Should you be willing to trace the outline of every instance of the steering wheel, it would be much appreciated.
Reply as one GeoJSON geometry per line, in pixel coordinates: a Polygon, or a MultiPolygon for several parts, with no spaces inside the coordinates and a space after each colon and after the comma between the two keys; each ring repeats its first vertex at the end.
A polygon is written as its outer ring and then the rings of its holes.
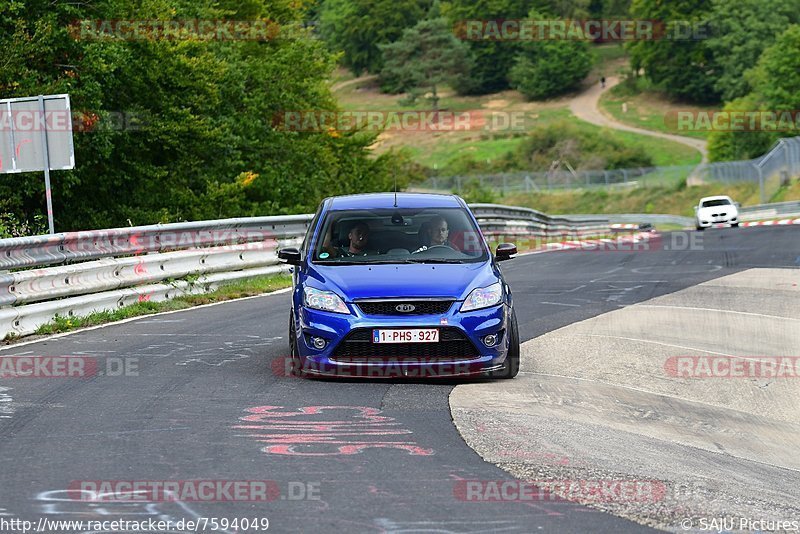
{"type": "Polygon", "coordinates": [[[415,254],[420,252],[424,252],[430,250],[434,248],[447,248],[451,250],[455,250],[450,245],[444,244],[440,244],[442,245],[433,245],[429,246],[424,250],[418,250],[413,252],[413,254],[415,254]]]}

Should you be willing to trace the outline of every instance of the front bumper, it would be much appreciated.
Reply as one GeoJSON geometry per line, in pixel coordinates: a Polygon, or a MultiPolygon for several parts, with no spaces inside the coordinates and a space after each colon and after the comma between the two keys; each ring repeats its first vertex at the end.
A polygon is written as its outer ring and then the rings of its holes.
{"type": "Polygon", "coordinates": [[[739,222],[738,216],[729,217],[705,218],[696,220],[696,226],[703,228],[708,228],[721,225],[724,226],[729,226],[733,224],[738,224],[739,222]]]}
{"type": "Polygon", "coordinates": [[[504,304],[481,310],[459,313],[460,302],[454,302],[446,313],[433,315],[395,316],[366,315],[356,306],[349,304],[352,315],[338,314],[300,307],[297,346],[303,372],[308,375],[350,377],[387,378],[424,378],[477,376],[502,367],[508,351],[507,323],[510,317],[508,307],[504,304]],[[440,341],[436,343],[371,344],[371,330],[376,328],[440,328],[440,341]],[[496,333],[499,338],[494,347],[484,346],[483,337],[496,333]],[[314,348],[313,338],[320,338],[326,341],[325,348],[314,348]]]}

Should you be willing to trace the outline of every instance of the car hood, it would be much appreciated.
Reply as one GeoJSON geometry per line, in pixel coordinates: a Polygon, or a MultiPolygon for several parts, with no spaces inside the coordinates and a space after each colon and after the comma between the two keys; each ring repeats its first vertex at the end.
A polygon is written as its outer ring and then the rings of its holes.
{"type": "Polygon", "coordinates": [[[498,281],[498,276],[494,273],[490,261],[466,264],[429,264],[312,266],[308,270],[309,285],[322,289],[334,290],[349,302],[358,299],[368,298],[449,297],[458,300],[463,300],[473,288],[487,286],[498,281]]]}

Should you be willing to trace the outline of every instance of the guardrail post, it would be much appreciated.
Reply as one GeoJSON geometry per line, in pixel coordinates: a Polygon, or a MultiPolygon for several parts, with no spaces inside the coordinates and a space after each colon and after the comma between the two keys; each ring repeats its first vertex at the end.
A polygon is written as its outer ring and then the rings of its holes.
{"type": "Polygon", "coordinates": [[[762,168],[757,164],[752,164],[756,169],[758,173],[759,182],[760,198],[760,203],[765,204],[765,188],[763,172],[762,168]]]}

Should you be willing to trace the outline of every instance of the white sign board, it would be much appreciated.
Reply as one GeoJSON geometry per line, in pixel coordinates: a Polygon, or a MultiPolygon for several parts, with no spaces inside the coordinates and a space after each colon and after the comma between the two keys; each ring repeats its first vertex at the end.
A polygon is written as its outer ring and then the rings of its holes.
{"type": "Polygon", "coordinates": [[[49,170],[65,170],[74,169],[75,163],[72,130],[72,121],[69,95],[63,94],[38,97],[29,97],[0,100],[0,174],[9,173],[41,171],[45,170],[45,161],[49,161],[49,170]]]}

